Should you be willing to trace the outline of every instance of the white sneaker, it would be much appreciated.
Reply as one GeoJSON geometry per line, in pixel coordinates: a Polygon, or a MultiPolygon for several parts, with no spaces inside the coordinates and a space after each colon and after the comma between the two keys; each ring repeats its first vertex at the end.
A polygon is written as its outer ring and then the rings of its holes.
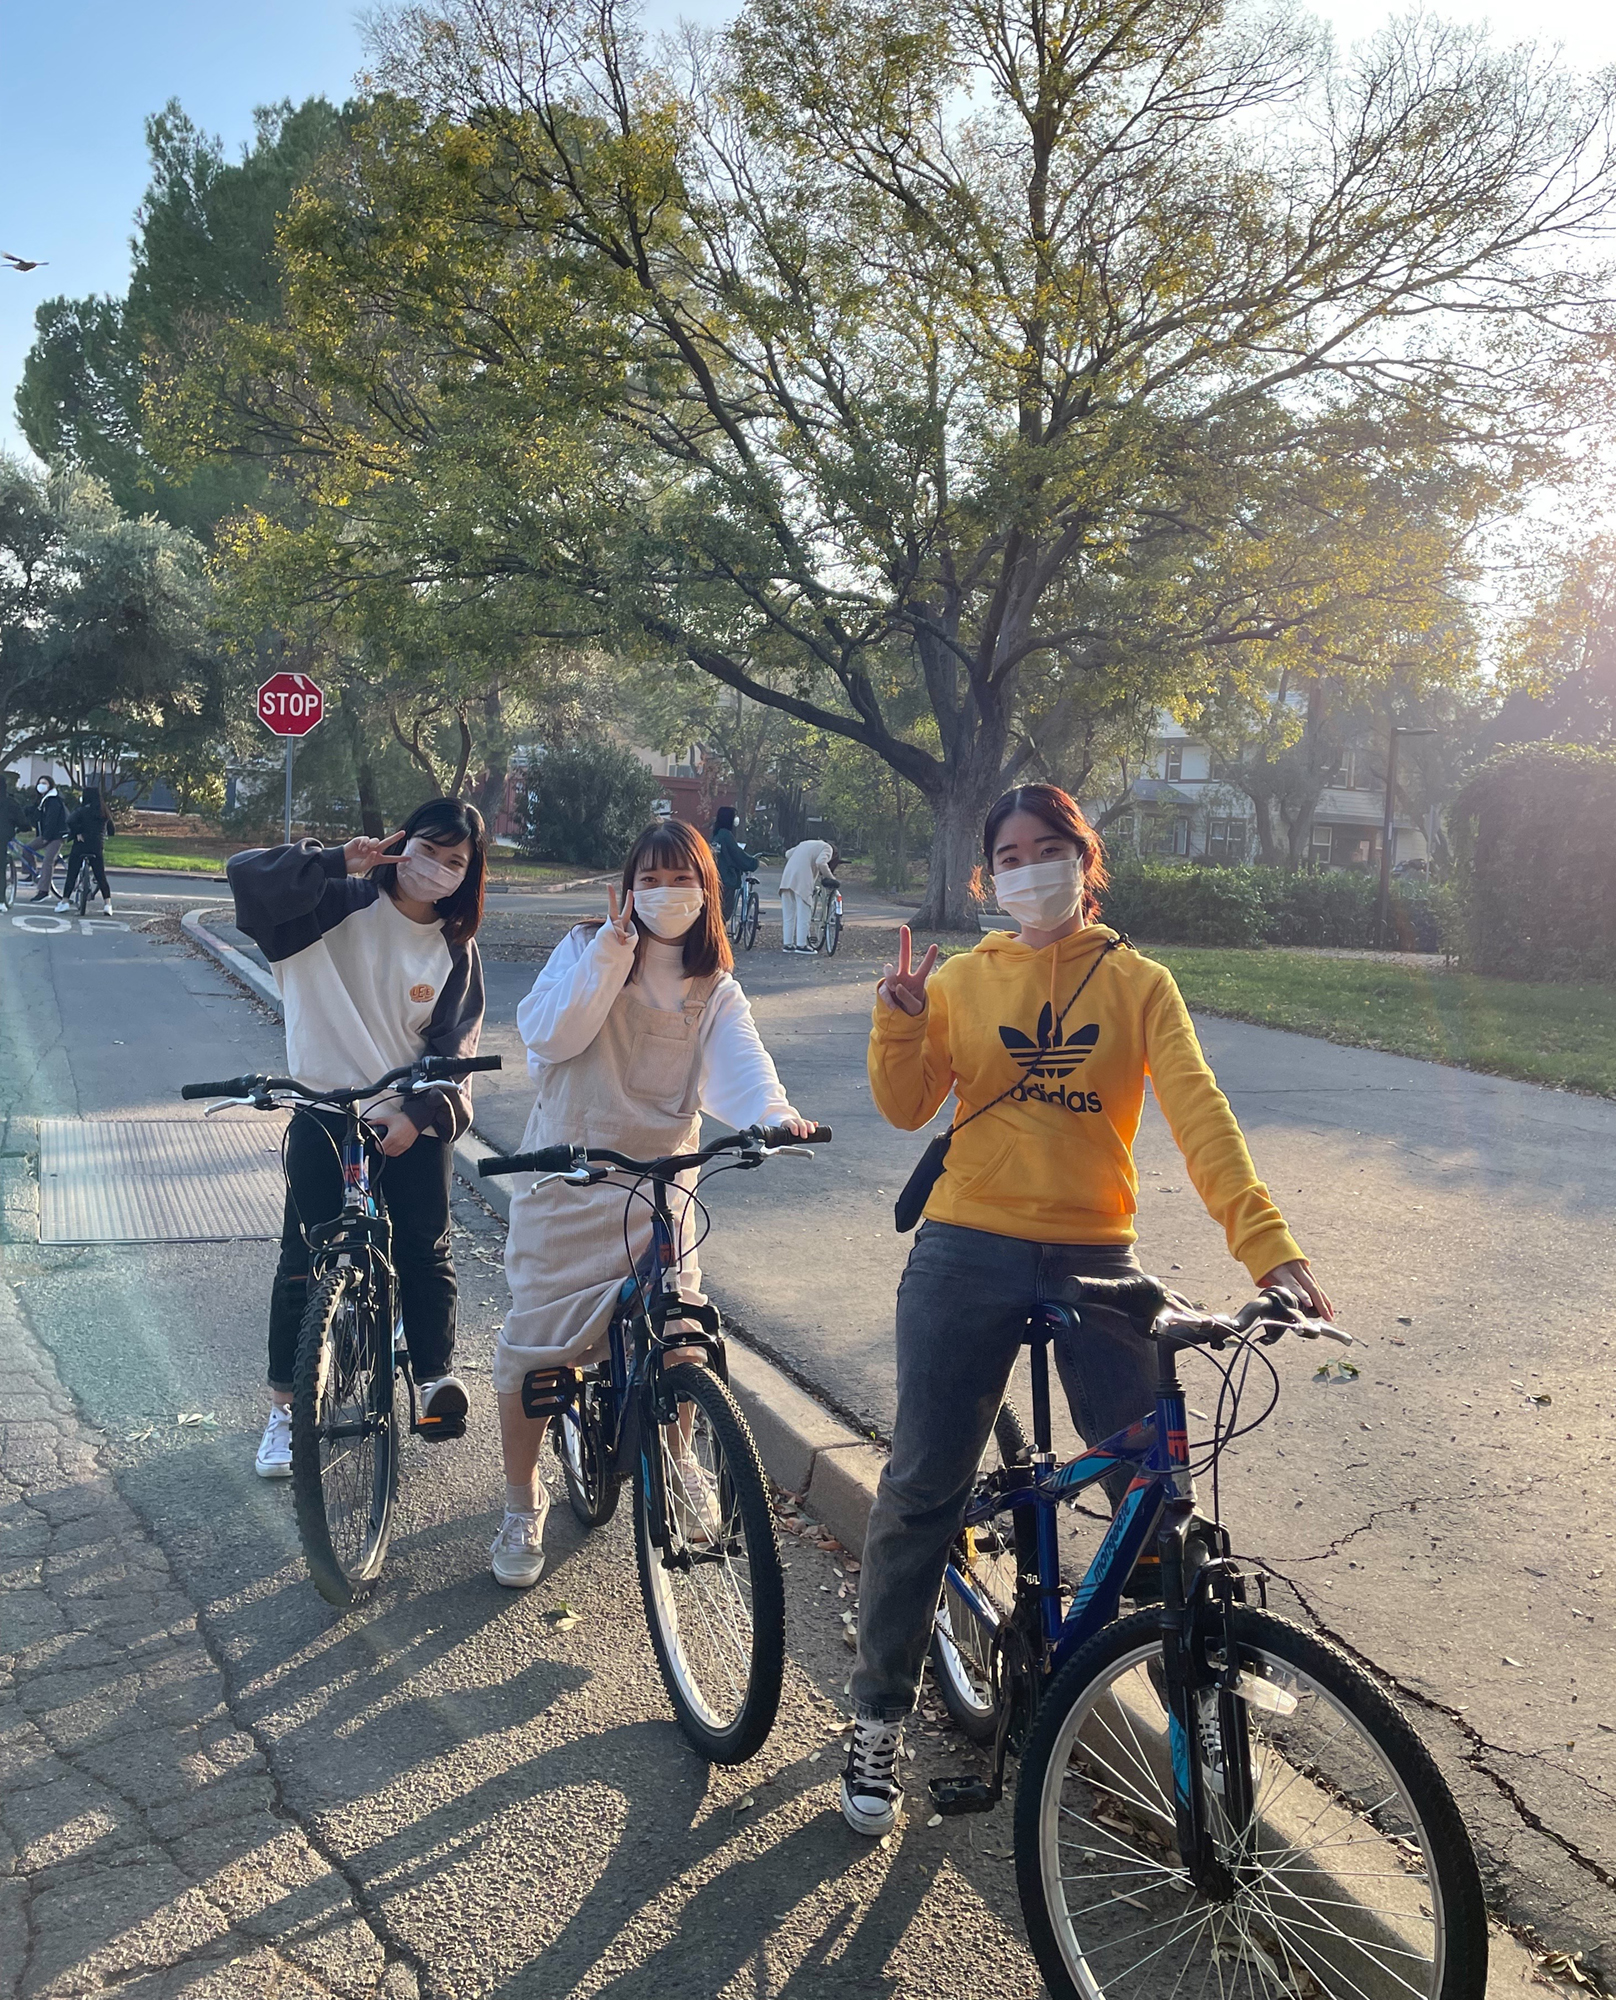
{"type": "Polygon", "coordinates": [[[496,1580],[509,1588],[529,1588],[538,1582],[544,1570],[543,1534],[550,1504],[548,1492],[541,1484],[539,1491],[540,1503],[536,1513],[528,1513],[507,1509],[500,1529],[491,1546],[491,1569],[496,1580]]]}
{"type": "Polygon", "coordinates": [[[674,1525],[683,1540],[692,1545],[715,1545],[724,1539],[725,1521],[717,1483],[712,1473],[695,1459],[674,1455],[668,1463],[670,1476],[669,1499],[674,1525]]]}
{"type": "Polygon", "coordinates": [[[113,903],[111,897],[103,898],[103,914],[111,916],[113,910],[113,903]]]}
{"type": "Polygon", "coordinates": [[[840,1801],[843,1818],[853,1830],[875,1839],[891,1832],[903,1804],[903,1789],[897,1778],[897,1761],[901,1749],[902,1731],[901,1723],[858,1718],[840,1786],[840,1801]]]}
{"type": "Polygon", "coordinates": [[[453,1438],[462,1434],[469,1405],[465,1386],[450,1372],[442,1376],[417,1384],[418,1428],[427,1437],[453,1438]]]}
{"type": "Polygon", "coordinates": [[[255,1460],[255,1470],[260,1477],[268,1479],[287,1479],[292,1475],[291,1412],[288,1406],[272,1405],[255,1460]]]}
{"type": "Polygon", "coordinates": [[[71,911],[73,907],[72,903],[65,898],[57,902],[55,908],[57,913],[66,913],[71,911]]]}

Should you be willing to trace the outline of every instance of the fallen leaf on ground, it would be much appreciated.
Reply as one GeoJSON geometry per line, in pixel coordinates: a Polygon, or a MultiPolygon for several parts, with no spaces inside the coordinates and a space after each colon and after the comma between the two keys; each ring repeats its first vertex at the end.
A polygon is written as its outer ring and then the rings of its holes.
{"type": "Polygon", "coordinates": [[[940,1813],[933,1813],[927,1821],[926,1824],[928,1828],[934,1828],[940,1826],[943,1822],[943,1815],[940,1813]]]}
{"type": "Polygon", "coordinates": [[[215,1413],[190,1412],[181,1411],[176,1415],[176,1423],[180,1426],[191,1427],[218,1428],[215,1413]]]}

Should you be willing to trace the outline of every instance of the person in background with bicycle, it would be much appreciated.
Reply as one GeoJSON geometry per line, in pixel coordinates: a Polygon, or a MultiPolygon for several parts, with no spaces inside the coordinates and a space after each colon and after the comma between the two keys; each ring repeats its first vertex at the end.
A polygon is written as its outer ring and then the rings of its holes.
{"type": "Polygon", "coordinates": [[[31,902],[45,902],[50,896],[53,871],[68,829],[67,809],[50,777],[42,777],[36,781],[35,824],[40,844],[35,851],[40,866],[40,882],[31,902]]]}
{"type": "Polygon", "coordinates": [[[833,845],[822,840],[806,839],[791,848],[786,856],[779,890],[782,912],[782,950],[788,953],[810,952],[809,934],[815,886],[822,882],[833,888],[840,886],[834,873],[839,857],[833,845]]]}
{"type": "MultiPolygon", "coordinates": [[[[486,841],[481,815],[462,801],[438,797],[417,808],[394,836],[323,847],[313,840],[237,854],[226,864],[240,926],[265,952],[284,1003],[289,1075],[312,1089],[350,1089],[427,1054],[466,1058],[476,1054],[484,1012],[484,980],[475,936],[483,914],[486,841]]],[[[451,1371],[458,1289],[451,1252],[452,1143],[471,1123],[470,1096],[463,1085],[404,1100],[392,1096],[366,1108],[378,1153],[371,1172],[392,1224],[392,1257],[421,1420],[439,1419],[454,1432],[468,1409],[465,1387],[451,1371]]],[[[261,1477],[288,1478],[291,1472],[290,1413],[294,1356],[307,1295],[310,1256],[304,1232],[340,1213],[340,1116],[316,1110],[293,1116],[286,1142],[287,1193],[279,1262],[271,1294],[268,1375],[271,1409],[255,1463],[261,1477]]]]}
{"type": "Polygon", "coordinates": [[[722,889],[722,915],[726,925],[732,916],[736,894],[745,875],[756,871],[759,866],[758,858],[745,850],[737,835],[737,815],[734,807],[722,806],[717,810],[711,844],[722,889]]]}
{"type": "Polygon", "coordinates": [[[13,783],[13,774],[8,771],[0,774],[0,851],[8,850],[14,839],[19,845],[18,861],[24,872],[34,867],[32,851],[25,846],[23,836],[34,828],[34,815],[26,795],[13,783]]]}
{"type": "MultiPolygon", "coordinates": [[[[872,1837],[890,1830],[901,1806],[900,1730],[916,1699],[945,1564],[1032,1310],[1069,1295],[1071,1280],[1135,1273],[1137,1177],[1133,1154],[1147,1075],[1202,1201],[1225,1230],[1231,1252],[1261,1285],[1284,1285],[1325,1318],[1333,1310],[1255,1169],[1239,1126],[1207,1063],[1172,975],[1095,920],[1106,877],[1100,840],[1066,792],[1040,783],[1006,792],[987,816],[983,847],[1001,907],[1020,924],[1019,936],[998,930],[938,969],[935,944],[914,965],[907,926],[878,986],[867,1065],[875,1102],[891,1125],[915,1131],[955,1095],[953,1131],[897,1295],[897,1409],[890,1459],[881,1477],[864,1545],[857,1655],[851,1685],[856,1724],[839,1792],[847,1824],[872,1837]]],[[[1155,1401],[1155,1352],[1122,1315],[1085,1309],[1076,1350],[1055,1352],[1076,1429],[1092,1444],[1124,1427],[1155,1401]]]]}
{"type": "Polygon", "coordinates": [[[99,787],[85,787],[79,806],[67,817],[67,828],[72,837],[63,896],[56,906],[59,913],[69,911],[81,869],[90,871],[102,900],[104,914],[111,915],[113,905],[103,860],[105,836],[115,831],[99,787]]]}
{"type": "MultiPolygon", "coordinates": [[[[576,926],[557,947],[518,1009],[517,1020],[539,1090],[518,1151],[583,1140],[639,1158],[674,1156],[697,1147],[703,1112],[739,1130],[758,1123],[783,1123],[805,1138],[813,1128],[790,1106],[732,967],[713,855],[698,832],[676,819],[648,826],[625,861],[620,894],[608,891],[608,921],[576,926]]],[[[623,1181],[615,1175],[588,1190],[541,1179],[513,1196],[505,1260],[512,1305],[496,1344],[492,1381],[498,1394],[506,1486],[504,1518],[491,1550],[493,1574],[501,1584],[524,1589],[540,1579],[549,1498],[536,1469],[547,1420],[524,1415],[520,1387],[528,1371],[575,1366],[595,1357],[622,1284],[651,1242],[650,1203],[632,1203],[625,1221],[623,1181]]],[[[700,1277],[687,1204],[679,1224],[681,1294],[699,1301],[700,1277]]],[[[693,1350],[669,1353],[669,1363],[704,1358],[693,1350]]]]}

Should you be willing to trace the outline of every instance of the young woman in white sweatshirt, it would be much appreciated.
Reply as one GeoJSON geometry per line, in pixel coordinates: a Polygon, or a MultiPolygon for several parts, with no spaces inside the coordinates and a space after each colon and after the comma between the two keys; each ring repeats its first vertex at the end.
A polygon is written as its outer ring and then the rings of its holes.
{"type": "MultiPolygon", "coordinates": [[[[624,864],[621,897],[608,893],[609,921],[576,927],[555,950],[517,1012],[537,1093],[520,1149],[586,1142],[642,1159],[694,1150],[703,1112],[736,1129],[769,1122],[810,1130],[789,1103],[732,968],[716,868],[708,844],[692,827],[670,820],[647,828],[624,864]]],[[[531,1370],[576,1365],[599,1354],[620,1285],[651,1240],[651,1213],[644,1202],[629,1203],[625,1246],[625,1179],[617,1175],[588,1189],[544,1179],[513,1196],[505,1262],[513,1304],[498,1339],[494,1363],[506,1483],[505,1516],[491,1550],[493,1575],[504,1585],[527,1588],[541,1576],[548,1497],[536,1469],[547,1420],[526,1418],[521,1406],[521,1380],[531,1370]]],[[[685,1297],[700,1298],[700,1272],[692,1243],[680,1241],[679,1286],[685,1297]]]]}

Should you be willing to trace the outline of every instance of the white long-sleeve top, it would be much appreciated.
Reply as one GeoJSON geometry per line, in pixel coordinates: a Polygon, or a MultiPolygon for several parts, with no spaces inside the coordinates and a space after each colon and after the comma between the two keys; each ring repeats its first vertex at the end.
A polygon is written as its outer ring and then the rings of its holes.
{"type": "MultiPolygon", "coordinates": [[[[605,923],[591,936],[586,926],[575,927],[556,948],[517,1009],[517,1024],[527,1049],[529,1073],[538,1078],[546,1067],[570,1060],[591,1046],[635,966],[635,944],[620,940],[613,926],[605,923]]],[[[708,998],[698,1029],[699,1109],[735,1129],[797,1117],[759,1035],[747,997],[732,975],[723,975],[708,998]]],[[[674,1012],[683,1006],[692,982],[683,972],[682,946],[647,938],[638,984],[641,997],[652,1007],[674,1012]]]]}
{"type": "Polygon", "coordinates": [[[793,847],[786,856],[780,886],[781,891],[794,893],[806,903],[812,900],[816,883],[831,874],[830,862],[834,851],[830,843],[815,839],[806,839],[793,847]]]}

